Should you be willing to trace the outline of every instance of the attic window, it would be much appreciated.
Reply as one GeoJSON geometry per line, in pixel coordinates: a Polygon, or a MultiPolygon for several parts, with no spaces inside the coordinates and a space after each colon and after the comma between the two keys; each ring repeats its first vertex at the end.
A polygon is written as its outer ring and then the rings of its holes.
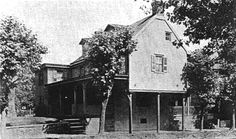
{"type": "Polygon", "coordinates": [[[171,32],[166,31],[165,34],[165,39],[169,41],[171,41],[171,32]]]}

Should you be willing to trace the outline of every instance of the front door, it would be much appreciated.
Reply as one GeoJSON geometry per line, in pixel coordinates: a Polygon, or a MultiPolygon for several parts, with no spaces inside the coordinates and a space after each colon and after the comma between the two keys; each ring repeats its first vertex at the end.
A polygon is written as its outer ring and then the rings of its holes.
{"type": "Polygon", "coordinates": [[[64,115],[72,115],[72,107],[73,99],[72,95],[68,92],[69,93],[65,93],[62,98],[63,99],[62,103],[63,111],[64,115]]]}

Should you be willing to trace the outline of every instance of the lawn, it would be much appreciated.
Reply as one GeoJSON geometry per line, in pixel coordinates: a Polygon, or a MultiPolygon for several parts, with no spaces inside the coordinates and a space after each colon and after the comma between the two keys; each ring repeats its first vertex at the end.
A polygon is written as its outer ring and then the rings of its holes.
{"type": "Polygon", "coordinates": [[[198,131],[162,131],[162,132],[158,134],[154,131],[150,131],[134,132],[133,134],[129,134],[126,132],[107,132],[102,135],[79,135],[59,134],[43,134],[40,127],[32,127],[30,128],[11,129],[7,129],[7,132],[9,136],[9,139],[20,139],[18,138],[37,139],[206,139],[204,138],[211,139],[236,139],[236,130],[232,131],[227,129],[216,130],[198,131]]]}
{"type": "Polygon", "coordinates": [[[34,139],[206,139],[204,138],[211,139],[236,139],[236,130],[222,129],[207,130],[199,131],[198,130],[192,131],[162,131],[158,134],[154,131],[147,131],[137,132],[137,131],[132,134],[128,134],[128,132],[107,132],[102,135],[80,135],[58,134],[46,134],[42,132],[42,128],[44,124],[50,121],[54,121],[57,119],[42,117],[17,117],[17,118],[9,120],[7,121],[8,125],[4,139],[17,139],[21,138],[34,139]]]}

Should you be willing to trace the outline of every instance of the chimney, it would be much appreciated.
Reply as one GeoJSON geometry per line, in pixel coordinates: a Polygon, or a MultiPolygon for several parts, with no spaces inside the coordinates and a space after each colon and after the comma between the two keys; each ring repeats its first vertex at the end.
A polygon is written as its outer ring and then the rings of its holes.
{"type": "Polygon", "coordinates": [[[155,14],[159,15],[163,15],[164,11],[164,7],[163,9],[164,5],[162,4],[165,4],[161,1],[153,0],[152,4],[151,2],[152,10],[152,15],[156,15],[155,14]]]}

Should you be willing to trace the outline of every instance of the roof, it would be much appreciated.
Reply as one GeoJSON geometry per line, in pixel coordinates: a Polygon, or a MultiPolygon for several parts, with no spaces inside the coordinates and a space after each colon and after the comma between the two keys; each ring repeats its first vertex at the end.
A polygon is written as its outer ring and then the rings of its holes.
{"type": "Polygon", "coordinates": [[[82,38],[80,42],[79,43],[80,45],[84,45],[90,38],[82,38]]]}
{"type": "Polygon", "coordinates": [[[149,16],[138,21],[130,25],[133,31],[134,31],[134,35],[138,33],[136,32],[139,32],[148,22],[154,15],[150,15],[152,16],[149,16]]]}
{"type": "MultiPolygon", "coordinates": [[[[133,36],[137,35],[149,22],[150,21],[155,18],[161,20],[163,20],[168,26],[173,33],[177,40],[179,40],[179,37],[178,36],[172,28],[168,23],[164,17],[163,15],[158,14],[155,14],[151,15],[140,20],[130,25],[129,25],[133,31],[133,36]]],[[[104,31],[108,31],[121,28],[123,27],[127,27],[128,25],[112,24],[108,24],[104,30],[104,31]]],[[[82,56],[80,57],[70,64],[71,65],[73,65],[77,63],[86,57],[82,56]]],[[[81,45],[85,45],[83,44],[91,38],[82,38],[80,42],[81,45]]],[[[186,49],[183,46],[184,51],[187,53],[186,49]]]]}
{"type": "MultiPolygon", "coordinates": [[[[134,34],[138,32],[140,31],[138,30],[140,30],[148,23],[147,21],[152,17],[154,16],[152,15],[150,16],[149,16],[138,21],[130,25],[131,28],[134,32],[134,34]]],[[[128,25],[113,24],[108,24],[105,29],[104,31],[108,31],[121,28],[122,27],[127,27],[128,25]]]]}
{"type": "Polygon", "coordinates": [[[41,65],[41,68],[69,68],[69,65],[59,64],[45,63],[41,65]]]}
{"type": "Polygon", "coordinates": [[[104,31],[108,31],[121,28],[127,26],[127,25],[113,24],[108,24],[104,30],[104,31]]]}
{"type": "Polygon", "coordinates": [[[70,62],[70,66],[72,66],[83,61],[84,61],[85,57],[86,56],[81,55],[83,56],[81,56],[71,63],[70,62]]]}

